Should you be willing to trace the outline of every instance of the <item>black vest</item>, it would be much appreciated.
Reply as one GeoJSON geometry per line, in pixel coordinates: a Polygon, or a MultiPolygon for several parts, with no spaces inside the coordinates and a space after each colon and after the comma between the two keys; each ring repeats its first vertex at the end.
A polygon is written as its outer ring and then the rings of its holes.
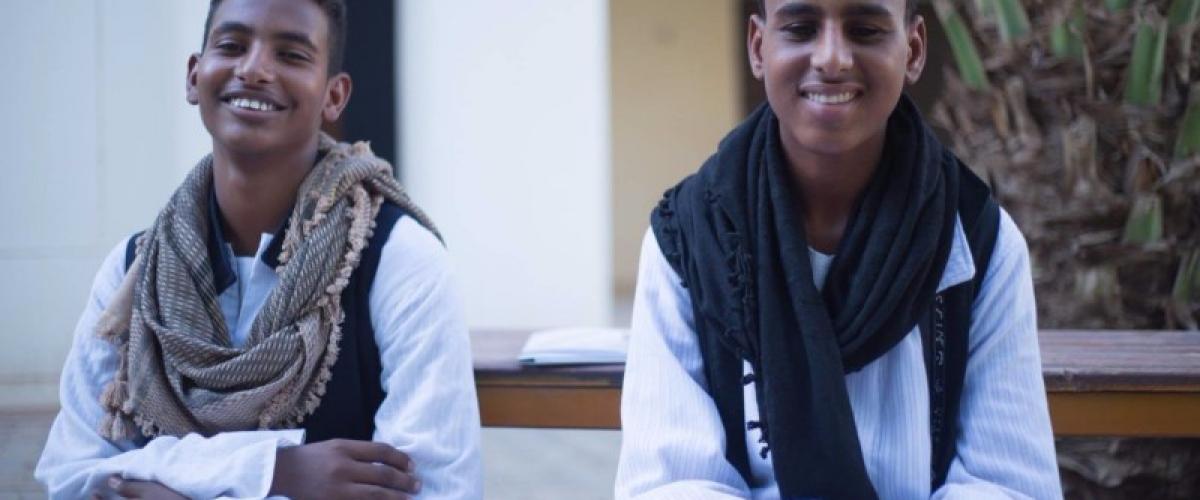
{"type": "MultiPolygon", "coordinates": [[[[382,365],[371,322],[369,295],[380,260],[382,247],[387,241],[394,226],[405,214],[401,207],[386,201],[377,213],[375,229],[362,253],[360,263],[351,275],[348,285],[342,292],[341,303],[344,313],[338,358],[332,368],[332,372],[319,407],[301,423],[300,427],[306,430],[305,442],[312,443],[336,438],[360,440],[371,440],[375,428],[374,416],[385,395],[381,383],[382,365]]],[[[273,266],[278,264],[276,260],[284,238],[282,233],[278,232],[262,259],[273,266]]],[[[218,236],[210,235],[210,256],[216,268],[219,256],[211,255],[221,247],[219,226],[210,231],[218,236]]],[[[213,269],[218,291],[231,284],[234,278],[225,271],[213,269]]],[[[125,257],[126,269],[132,263],[139,234],[129,239],[125,257]]],[[[214,226],[219,225],[219,219],[214,219],[214,226]]]]}
{"type": "MultiPolygon", "coordinates": [[[[937,295],[920,323],[930,395],[931,476],[931,492],[943,485],[956,452],[959,404],[967,362],[972,307],[987,271],[999,227],[999,209],[982,180],[965,172],[960,178],[959,216],[968,239],[976,272],[972,280],[944,290],[937,295]]],[[[743,385],[752,382],[752,378],[743,379],[741,358],[722,342],[719,335],[700,335],[700,344],[708,391],[715,403],[725,431],[726,441],[726,458],[750,485],[751,479],[748,451],[745,444],[746,425],[744,415],[743,385]]]]}

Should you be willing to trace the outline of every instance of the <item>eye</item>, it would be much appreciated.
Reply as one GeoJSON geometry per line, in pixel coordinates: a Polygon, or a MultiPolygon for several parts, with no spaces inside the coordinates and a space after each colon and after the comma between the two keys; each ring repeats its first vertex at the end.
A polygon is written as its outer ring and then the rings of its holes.
{"type": "Polygon", "coordinates": [[[783,26],[783,31],[793,39],[802,40],[807,40],[816,36],[818,30],[816,24],[812,23],[795,23],[783,26]]]}
{"type": "Polygon", "coordinates": [[[305,54],[301,52],[295,51],[282,51],[280,55],[284,59],[292,61],[308,61],[309,57],[305,54]]]}
{"type": "Polygon", "coordinates": [[[229,40],[220,40],[215,42],[213,46],[217,51],[224,53],[238,53],[244,51],[244,46],[237,42],[229,40]]]}
{"type": "Polygon", "coordinates": [[[872,40],[881,36],[885,31],[876,27],[867,25],[854,25],[847,28],[847,33],[850,37],[861,40],[872,40]]]}

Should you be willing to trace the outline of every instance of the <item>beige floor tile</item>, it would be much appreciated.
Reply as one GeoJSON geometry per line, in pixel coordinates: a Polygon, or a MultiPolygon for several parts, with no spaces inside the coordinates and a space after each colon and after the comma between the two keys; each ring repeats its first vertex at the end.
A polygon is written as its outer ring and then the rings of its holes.
{"type": "MultiPolygon", "coordinates": [[[[497,500],[575,499],[582,500],[611,498],[621,434],[616,431],[543,430],[533,429],[484,429],[483,434],[483,447],[486,498],[497,500]]],[[[33,472],[54,415],[51,411],[0,413],[0,468],[0,500],[20,500],[26,498],[44,498],[44,490],[33,480],[33,472]]]]}

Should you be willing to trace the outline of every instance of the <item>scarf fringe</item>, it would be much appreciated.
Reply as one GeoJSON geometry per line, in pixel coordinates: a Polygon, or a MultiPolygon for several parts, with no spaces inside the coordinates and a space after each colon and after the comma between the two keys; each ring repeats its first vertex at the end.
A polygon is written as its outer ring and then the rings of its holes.
{"type": "Polygon", "coordinates": [[[119,355],[118,368],[114,374],[113,379],[104,389],[100,398],[101,406],[106,411],[99,428],[101,436],[111,440],[119,440],[133,437],[130,431],[131,425],[129,420],[133,405],[129,398],[127,377],[128,369],[128,344],[127,340],[128,328],[121,334],[127,337],[120,339],[120,343],[117,347],[119,355]]]}
{"type": "Polygon", "coordinates": [[[167,434],[165,433],[162,426],[153,421],[149,416],[141,414],[132,414],[129,419],[140,432],[144,436],[152,438],[167,434]]]}
{"type": "MultiPolygon", "coordinates": [[[[329,308],[340,300],[340,294],[349,283],[349,279],[361,260],[362,252],[374,231],[376,217],[383,201],[381,195],[370,199],[365,190],[360,187],[353,190],[354,207],[364,207],[366,213],[361,213],[352,219],[349,237],[350,247],[344,256],[344,264],[339,270],[334,282],[326,288],[326,303],[329,308]]],[[[340,354],[340,342],[343,332],[341,327],[345,314],[340,306],[332,313],[332,327],[325,357],[313,385],[304,400],[295,416],[294,423],[298,425],[318,408],[332,374],[332,369],[340,354]]]]}
{"type": "Polygon", "coordinates": [[[100,338],[113,342],[117,342],[124,336],[128,336],[132,315],[134,288],[144,266],[144,259],[141,255],[140,249],[145,239],[144,233],[136,243],[139,250],[124,276],[117,290],[110,299],[110,303],[102,313],[95,326],[95,332],[100,338]]]}
{"type": "MultiPolygon", "coordinates": [[[[376,216],[384,200],[383,196],[372,196],[361,186],[351,189],[351,209],[346,213],[351,223],[348,233],[348,249],[342,256],[342,263],[332,281],[324,290],[324,295],[317,300],[319,313],[331,329],[323,358],[311,385],[291,414],[284,417],[283,422],[284,427],[294,427],[300,424],[319,407],[329,381],[332,377],[332,369],[340,354],[340,341],[343,333],[341,327],[345,314],[340,305],[340,295],[349,283],[349,279],[360,262],[362,253],[374,232],[376,216]]],[[[268,406],[260,418],[259,424],[261,428],[269,428],[276,417],[286,410],[287,402],[283,399],[289,391],[280,391],[268,406]]],[[[312,220],[322,220],[327,213],[317,211],[312,220]]],[[[334,203],[322,203],[328,196],[318,200],[317,205],[331,207],[334,203]]],[[[285,261],[281,261],[281,265],[286,265],[285,261]]]]}

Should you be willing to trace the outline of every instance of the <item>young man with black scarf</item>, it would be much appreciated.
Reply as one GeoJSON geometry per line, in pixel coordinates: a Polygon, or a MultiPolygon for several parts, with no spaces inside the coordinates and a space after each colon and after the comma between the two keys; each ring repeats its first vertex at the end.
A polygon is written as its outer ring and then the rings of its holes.
{"type": "Polygon", "coordinates": [[[53,498],[194,498],[283,496],[293,498],[479,498],[482,494],[478,414],[467,333],[445,250],[434,227],[394,179],[392,167],[363,144],[338,143],[320,131],[323,123],[336,120],[350,99],[351,79],[341,68],[347,15],[343,0],[211,0],[202,50],[188,60],[187,94],[212,137],[212,153],[200,161],[147,230],[114,247],[98,273],[64,369],[60,393],[62,405],[35,473],[53,498]]]}
{"type": "Polygon", "coordinates": [[[925,62],[926,29],[913,0],[766,0],[749,22],[748,51],[752,71],[765,85],[768,102],[732,131],[698,172],[668,191],[654,212],[643,245],[622,403],[623,443],[616,485],[617,498],[1061,498],[1038,351],[1034,301],[1027,248],[1013,221],[994,204],[986,186],[937,141],[902,88],[919,77],[925,62]]]}

